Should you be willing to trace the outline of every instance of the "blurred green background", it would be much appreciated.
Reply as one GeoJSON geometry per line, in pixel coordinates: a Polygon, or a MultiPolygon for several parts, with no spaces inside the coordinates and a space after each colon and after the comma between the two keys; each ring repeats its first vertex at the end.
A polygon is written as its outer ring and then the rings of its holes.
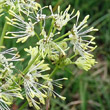
{"type": "MultiPolygon", "coordinates": [[[[55,88],[55,91],[64,96],[67,98],[64,102],[58,98],[54,99],[53,97],[50,101],[50,106],[51,104],[50,110],[110,110],[110,0],[36,0],[43,6],[48,5],[52,5],[55,13],[59,4],[61,6],[61,10],[65,10],[65,9],[70,3],[71,7],[71,11],[74,7],[75,10],[80,10],[81,14],[80,19],[81,21],[86,15],[90,14],[90,18],[88,22],[91,26],[94,26],[99,29],[99,31],[95,33],[91,33],[96,36],[97,49],[94,52],[95,57],[98,62],[90,71],[86,72],[78,69],[77,67],[73,66],[67,66],[67,67],[62,69],[62,70],[57,71],[57,75],[54,78],[67,77],[69,80],[61,82],[65,86],[61,89],[55,88]]],[[[8,48],[13,46],[18,47],[21,55],[22,56],[26,55],[22,49],[25,47],[27,47],[32,44],[34,44],[35,40],[31,39],[30,38],[30,42],[27,42],[21,46],[21,44],[16,44],[15,41],[17,40],[5,40],[5,43],[8,48]]],[[[33,108],[29,108],[27,104],[27,103],[20,101],[22,100],[17,100],[15,104],[12,105],[12,110],[34,110],[33,108]],[[17,109],[22,105],[23,105],[23,108],[19,109],[17,109]]],[[[18,68],[22,70],[25,66],[27,61],[30,58],[26,58],[25,62],[22,63],[24,64],[16,64],[18,68]]],[[[4,24],[4,18],[3,16],[1,20],[0,18],[0,34],[4,24]]],[[[67,28],[64,28],[63,31],[64,33],[71,25],[72,27],[72,23],[70,23],[67,28]]],[[[45,107],[42,109],[45,110],[45,107]]]]}
{"type": "MultiPolygon", "coordinates": [[[[64,76],[69,78],[69,80],[63,83],[65,84],[63,91],[61,91],[61,94],[67,97],[66,101],[65,102],[63,101],[52,99],[51,104],[51,110],[110,110],[110,0],[57,0],[51,1],[53,0],[49,1],[39,1],[43,4],[47,5],[52,4],[54,8],[55,11],[58,5],[60,5],[63,11],[69,4],[71,5],[71,9],[75,8],[76,10],[80,10],[81,14],[80,19],[82,20],[88,13],[90,16],[90,18],[88,23],[92,26],[94,26],[99,29],[99,32],[95,33],[91,33],[94,34],[96,37],[97,48],[93,53],[98,62],[94,68],[87,72],[83,71],[80,70],[75,67],[69,67],[65,68],[63,73],[62,73],[64,76]]],[[[59,71],[58,75],[62,74],[59,71]]]]}

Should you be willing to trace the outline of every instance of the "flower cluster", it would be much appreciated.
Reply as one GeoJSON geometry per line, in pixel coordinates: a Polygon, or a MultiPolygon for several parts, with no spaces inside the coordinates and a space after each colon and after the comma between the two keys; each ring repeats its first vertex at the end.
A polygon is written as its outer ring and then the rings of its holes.
{"type": "MultiPolygon", "coordinates": [[[[20,30],[17,32],[7,32],[6,35],[10,34],[13,36],[9,38],[19,38],[17,41],[17,43],[20,42],[24,43],[29,37],[33,37],[35,34],[34,29],[34,25],[29,18],[29,22],[24,21],[23,18],[12,11],[10,9],[9,14],[11,15],[15,18],[13,19],[9,19],[11,18],[6,17],[9,22],[7,22],[8,24],[14,26],[15,28],[19,28],[20,30]]],[[[8,38],[10,37],[5,37],[8,38]]]]}
{"type": "MultiPolygon", "coordinates": [[[[52,96],[56,97],[57,96],[65,101],[65,98],[54,91],[54,86],[60,87],[59,88],[62,88],[62,84],[59,84],[58,81],[66,80],[67,78],[61,78],[61,79],[53,80],[53,76],[55,75],[57,69],[59,69],[66,66],[66,65],[75,64],[81,69],[88,71],[93,66],[97,63],[93,57],[94,57],[91,52],[96,48],[96,45],[94,39],[96,38],[90,34],[90,32],[98,30],[93,28],[92,26],[91,28],[87,28],[88,24],[87,24],[87,21],[89,17],[89,15],[86,16],[81,22],[79,22],[80,12],[79,11],[75,12],[75,10],[72,10],[72,12],[70,13],[70,5],[63,11],[60,10],[60,6],[58,6],[58,10],[57,13],[54,13],[51,5],[50,6],[41,7],[35,0],[2,0],[0,1],[0,16],[2,16],[4,14],[5,18],[6,18],[6,22],[8,26],[13,27],[12,29],[9,30],[3,31],[3,33],[1,37],[2,40],[3,38],[14,39],[14,38],[17,39],[16,43],[21,43],[21,46],[23,43],[28,43],[30,38],[31,38],[37,42],[35,44],[33,44],[29,48],[24,48],[24,52],[26,52],[28,56],[29,54],[30,60],[28,61],[27,66],[26,68],[23,68],[24,70],[18,70],[16,69],[16,66],[13,64],[14,61],[23,61],[23,59],[20,58],[20,55],[14,51],[17,51],[17,49],[16,48],[11,48],[1,52],[1,50],[0,50],[0,108],[1,110],[10,110],[10,108],[8,107],[8,105],[12,104],[13,101],[13,97],[17,97],[23,99],[23,97],[26,98],[29,104],[32,107],[34,106],[37,110],[40,110],[42,104],[45,105],[45,100],[49,98],[52,96]],[[62,32],[61,31],[72,19],[75,19],[76,21],[75,23],[73,23],[73,27],[69,30],[67,29],[67,33],[64,34],[62,35],[62,32]],[[71,46],[73,50],[72,55],[68,55],[70,49],[71,50],[71,46]],[[47,10],[50,12],[50,14],[46,14],[44,13],[45,8],[47,10]],[[17,74],[18,77],[15,77],[16,73],[13,70],[17,70],[17,74]],[[76,61],[73,60],[74,57],[76,57],[76,61]],[[7,12],[8,13],[8,16],[4,12],[7,12]],[[21,91],[24,93],[22,96],[21,91]],[[47,27],[47,22],[49,26],[47,27]],[[54,69],[52,67],[55,67],[54,69]]],[[[2,45],[0,44],[0,49],[2,45]]],[[[6,26],[5,26],[5,29],[6,29],[6,26]]]]}
{"type": "Polygon", "coordinates": [[[17,85],[16,81],[15,83],[16,78],[15,77],[11,75],[11,79],[9,76],[9,78],[5,78],[5,84],[4,81],[1,81],[0,84],[0,109],[3,110],[9,110],[9,107],[6,105],[9,105],[13,103],[13,101],[14,97],[23,99],[23,98],[20,92],[21,91],[21,87],[20,89],[19,85],[17,85]]]}
{"type": "MultiPolygon", "coordinates": [[[[50,94],[54,94],[58,96],[62,99],[66,99],[65,98],[56,93],[53,89],[52,81],[54,83],[56,82],[52,80],[49,76],[49,74],[45,74],[43,73],[49,70],[50,70],[49,66],[48,64],[44,64],[44,60],[40,60],[40,57],[37,57],[37,58],[31,66],[27,73],[26,74],[24,78],[24,86],[26,94],[26,97],[28,101],[30,106],[35,106],[36,109],[40,109],[40,103],[43,104],[45,104],[45,100],[48,96],[50,94]],[[35,98],[38,98],[39,100],[40,101],[36,101],[35,98]],[[42,82],[41,83],[41,78],[44,81],[42,82]]],[[[31,60],[29,61],[32,61],[35,56],[34,57],[35,53],[38,54],[38,47],[33,47],[35,48],[30,47],[29,49],[25,49],[25,51],[27,51],[31,56],[31,60]]],[[[58,85],[57,83],[56,85],[58,85]]]]}
{"type": "Polygon", "coordinates": [[[17,61],[22,61],[23,59],[18,58],[20,57],[19,54],[14,52],[14,51],[18,50],[15,48],[11,48],[9,49],[8,49],[4,51],[0,52],[0,78],[3,78],[7,76],[12,74],[13,72],[13,68],[15,68],[15,67],[12,62],[17,61]],[[6,59],[5,54],[8,54],[12,57],[7,58],[6,59]]]}
{"type": "Polygon", "coordinates": [[[16,67],[13,65],[13,61],[20,61],[24,59],[20,59],[18,53],[13,52],[17,50],[16,48],[11,48],[9,49],[8,49],[4,51],[0,52],[0,109],[3,110],[9,110],[9,107],[6,105],[9,105],[13,103],[13,97],[17,97],[23,99],[23,98],[20,92],[21,90],[21,89],[17,83],[16,81],[16,77],[13,74],[13,69],[16,67]],[[10,58],[6,58],[5,55],[7,54],[11,56],[10,58]]]}

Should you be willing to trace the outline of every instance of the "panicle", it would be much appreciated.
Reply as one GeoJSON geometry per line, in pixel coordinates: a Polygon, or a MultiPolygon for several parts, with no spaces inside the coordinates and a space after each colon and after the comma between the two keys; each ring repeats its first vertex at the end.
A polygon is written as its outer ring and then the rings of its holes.
{"type": "Polygon", "coordinates": [[[75,17],[77,15],[73,15],[74,11],[74,9],[70,14],[69,11],[71,6],[69,5],[64,12],[62,10],[60,13],[60,6],[58,6],[58,13],[56,14],[54,14],[52,10],[52,6],[50,4],[49,8],[51,12],[51,17],[55,19],[55,27],[59,30],[61,30],[63,26],[65,26],[68,22],[69,21],[75,17]]]}
{"type": "Polygon", "coordinates": [[[53,95],[55,99],[56,97],[57,96],[63,100],[65,100],[67,98],[60,95],[56,92],[54,90],[54,86],[60,88],[64,87],[63,86],[63,85],[57,82],[60,81],[67,80],[67,78],[60,78],[62,79],[51,80],[53,81],[48,81],[46,82],[49,87],[48,90],[48,97],[52,96],[53,95]]]}
{"type": "Polygon", "coordinates": [[[14,12],[10,10],[9,13],[11,15],[15,18],[11,19],[7,17],[5,18],[9,21],[7,22],[10,26],[11,25],[14,27],[19,29],[19,31],[11,32],[7,32],[6,35],[10,35],[9,34],[12,36],[8,37],[10,36],[5,36],[5,38],[18,38],[17,43],[20,42],[24,43],[29,37],[33,37],[35,34],[34,29],[34,25],[36,24],[32,23],[31,19],[28,19],[28,22],[24,21],[24,18],[19,15],[18,15],[14,12]]]}
{"type": "MultiPolygon", "coordinates": [[[[70,5],[64,10],[66,11],[61,11],[60,6],[58,6],[58,11],[54,14],[51,4],[50,6],[41,7],[41,5],[34,0],[0,0],[0,17],[5,14],[5,10],[3,10],[7,7],[9,7],[8,11],[7,12],[9,13],[10,17],[6,16],[7,24],[13,26],[15,29],[15,31],[8,31],[4,37],[12,39],[15,38],[17,39],[16,43],[20,43],[18,42],[24,43],[31,37],[37,36],[38,40],[34,47],[30,46],[29,48],[24,48],[25,52],[29,55],[30,55],[30,59],[27,65],[27,66],[21,74],[20,73],[22,79],[19,85],[19,82],[18,84],[19,77],[16,77],[14,73],[14,69],[18,70],[17,69],[13,63],[15,61],[24,61],[20,57],[19,53],[17,52],[17,48],[11,48],[4,51],[0,52],[0,109],[3,110],[9,110],[11,109],[7,106],[11,104],[12,104],[14,97],[20,98],[23,99],[21,92],[20,84],[23,85],[24,89],[24,94],[30,106],[34,106],[37,110],[41,110],[40,106],[45,104],[45,99],[51,96],[57,97],[55,96],[57,96],[63,100],[67,99],[54,91],[54,86],[61,88],[63,88],[63,85],[57,82],[64,80],[67,80],[67,78],[63,78],[54,80],[51,77],[55,71],[53,70],[52,74],[48,74],[50,69],[51,69],[50,63],[44,63],[47,62],[47,58],[54,64],[59,68],[70,64],[75,64],[81,69],[83,69],[87,71],[93,66],[97,63],[93,57],[95,57],[90,53],[97,47],[95,41],[95,37],[90,34],[90,32],[97,31],[98,31],[98,29],[94,29],[93,27],[86,29],[88,26],[87,21],[89,17],[89,15],[85,16],[85,17],[80,23],[79,20],[80,14],[79,9],[74,15],[74,8],[71,13],[69,12],[71,7],[70,5]],[[65,34],[60,36],[62,28],[67,25],[68,22],[74,18],[76,18],[76,23],[73,24],[73,28],[65,34]],[[75,54],[75,55],[79,55],[79,56],[74,63],[71,59],[75,57],[68,58],[68,54],[66,52],[70,49],[69,42],[73,45],[73,50],[75,54]],[[46,23],[46,19],[51,21],[50,25],[50,29],[47,29],[46,23]],[[51,14],[49,15],[44,13],[44,8],[48,8],[51,14]],[[35,31],[40,24],[40,33],[35,31]],[[46,31],[49,30],[48,32],[46,31]]],[[[0,46],[1,49],[4,46],[0,46]]]]}
{"type": "Polygon", "coordinates": [[[95,65],[97,62],[95,61],[96,60],[91,57],[86,56],[88,57],[84,58],[85,57],[79,57],[75,62],[76,65],[81,69],[83,69],[87,71],[90,69],[91,69],[91,67],[95,65]]]}
{"type": "Polygon", "coordinates": [[[54,53],[58,53],[61,52],[65,57],[65,50],[63,50],[60,46],[60,45],[55,42],[53,41],[55,40],[53,40],[56,35],[60,34],[60,32],[59,32],[55,34],[51,32],[50,33],[48,36],[46,32],[44,29],[44,27],[41,32],[42,37],[43,35],[43,39],[42,39],[37,43],[39,46],[39,50],[41,54],[41,55],[44,59],[46,56],[46,55],[50,55],[54,53]]]}
{"type": "Polygon", "coordinates": [[[22,12],[28,16],[31,14],[36,13],[34,12],[38,11],[39,8],[41,8],[41,5],[34,0],[28,0],[24,1],[21,5],[21,12],[22,12]]]}
{"type": "Polygon", "coordinates": [[[93,31],[97,31],[99,30],[95,29],[92,27],[86,30],[85,29],[88,25],[87,26],[87,21],[89,17],[89,15],[86,16],[79,24],[78,26],[78,24],[80,13],[78,10],[77,15],[77,20],[75,25],[74,23],[73,29],[72,27],[71,34],[69,36],[70,40],[71,39],[70,43],[73,44],[73,50],[75,53],[80,55],[85,58],[90,55],[90,51],[91,52],[98,46],[94,46],[95,44],[94,39],[96,38],[89,34],[89,33],[93,31]]]}
{"type": "Polygon", "coordinates": [[[0,53],[2,56],[6,55],[6,54],[11,56],[12,57],[5,59],[8,61],[13,61],[11,62],[16,61],[24,61],[24,59],[21,59],[19,53],[18,54],[17,49],[18,48],[14,47],[12,48],[11,48],[1,52],[0,53]]]}
{"type": "MultiPolygon", "coordinates": [[[[8,77],[9,78],[5,78],[3,82],[2,80],[0,83],[0,109],[3,110],[10,110],[8,106],[9,105],[13,103],[13,101],[14,97],[23,99],[23,98],[20,92],[21,90],[21,89],[17,84],[15,81],[15,80],[14,76],[13,79],[12,79],[8,77]]],[[[1,81],[1,77],[0,79],[1,81]]]]}
{"type": "Polygon", "coordinates": [[[27,100],[28,100],[30,106],[33,106],[38,110],[40,109],[39,105],[41,104],[45,104],[45,99],[47,96],[47,91],[45,90],[49,87],[48,86],[44,84],[46,83],[42,83],[48,80],[52,80],[50,79],[48,74],[44,75],[42,75],[42,72],[44,72],[50,69],[47,64],[44,64],[44,61],[36,61],[36,65],[32,65],[27,74],[25,75],[24,80],[24,86],[27,100]],[[40,101],[36,101],[35,99],[36,98],[40,101]],[[43,82],[41,80],[42,78],[43,82]]]}

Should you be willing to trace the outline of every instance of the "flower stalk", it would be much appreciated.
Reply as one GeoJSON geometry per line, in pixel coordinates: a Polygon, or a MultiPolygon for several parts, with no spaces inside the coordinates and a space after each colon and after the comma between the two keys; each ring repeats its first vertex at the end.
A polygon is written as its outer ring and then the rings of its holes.
{"type": "Polygon", "coordinates": [[[51,78],[55,75],[57,70],[58,70],[58,66],[56,64],[56,66],[51,73],[49,77],[51,78]]]}
{"type": "Polygon", "coordinates": [[[31,64],[35,64],[34,63],[38,57],[39,54],[37,54],[28,65],[24,70],[23,73],[24,75],[28,72],[29,68],[33,65],[31,64]]]}
{"type": "Polygon", "coordinates": [[[62,39],[70,34],[70,32],[67,33],[61,36],[54,40],[54,42],[56,42],[62,39]]]}
{"type": "MultiPolygon", "coordinates": [[[[7,20],[5,20],[5,22],[2,32],[0,39],[0,46],[3,46],[4,38],[5,35],[7,30],[8,24],[7,25],[7,20]]],[[[0,52],[2,49],[3,48],[0,48],[0,52]]]]}

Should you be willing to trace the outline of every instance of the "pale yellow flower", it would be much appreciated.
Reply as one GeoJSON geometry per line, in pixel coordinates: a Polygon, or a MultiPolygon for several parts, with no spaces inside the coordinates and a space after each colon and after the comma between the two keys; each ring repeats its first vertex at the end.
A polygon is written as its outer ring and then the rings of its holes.
{"type": "Polygon", "coordinates": [[[20,42],[24,43],[29,37],[33,37],[35,34],[34,29],[34,25],[36,24],[32,23],[31,19],[29,19],[29,22],[24,21],[24,19],[20,16],[18,15],[14,12],[10,10],[9,13],[11,15],[15,18],[11,19],[7,17],[6,17],[8,21],[7,23],[10,25],[12,25],[14,27],[19,29],[19,31],[11,32],[7,32],[6,35],[11,34],[11,36],[10,37],[6,36],[4,37],[7,38],[18,38],[17,43],[20,42]]]}
{"type": "Polygon", "coordinates": [[[89,56],[90,57],[86,56],[85,55],[85,59],[84,57],[79,57],[75,62],[76,65],[81,69],[83,69],[87,71],[90,69],[91,69],[91,67],[95,65],[97,62],[96,62],[94,58],[93,60],[93,58],[89,56]]]}
{"type": "Polygon", "coordinates": [[[93,31],[97,31],[97,29],[95,29],[92,27],[86,30],[83,29],[88,26],[87,24],[87,20],[89,17],[89,15],[88,15],[84,18],[82,22],[79,23],[79,25],[78,25],[79,15],[80,17],[80,13],[78,10],[77,15],[77,20],[75,25],[74,23],[73,29],[72,27],[71,34],[69,36],[71,40],[71,44],[73,44],[73,48],[74,52],[79,54],[84,57],[85,54],[88,54],[89,56],[89,52],[93,51],[97,46],[92,46],[95,45],[94,39],[96,38],[94,37],[92,37],[94,36],[87,34],[93,31]]]}
{"type": "Polygon", "coordinates": [[[52,16],[55,20],[55,27],[59,30],[61,30],[63,26],[65,26],[68,22],[69,21],[75,17],[77,15],[73,15],[74,11],[74,9],[70,14],[69,12],[70,8],[70,4],[63,13],[63,11],[60,12],[60,6],[58,6],[58,13],[56,14],[53,13],[51,5],[49,7],[51,11],[51,18],[52,16]]]}

